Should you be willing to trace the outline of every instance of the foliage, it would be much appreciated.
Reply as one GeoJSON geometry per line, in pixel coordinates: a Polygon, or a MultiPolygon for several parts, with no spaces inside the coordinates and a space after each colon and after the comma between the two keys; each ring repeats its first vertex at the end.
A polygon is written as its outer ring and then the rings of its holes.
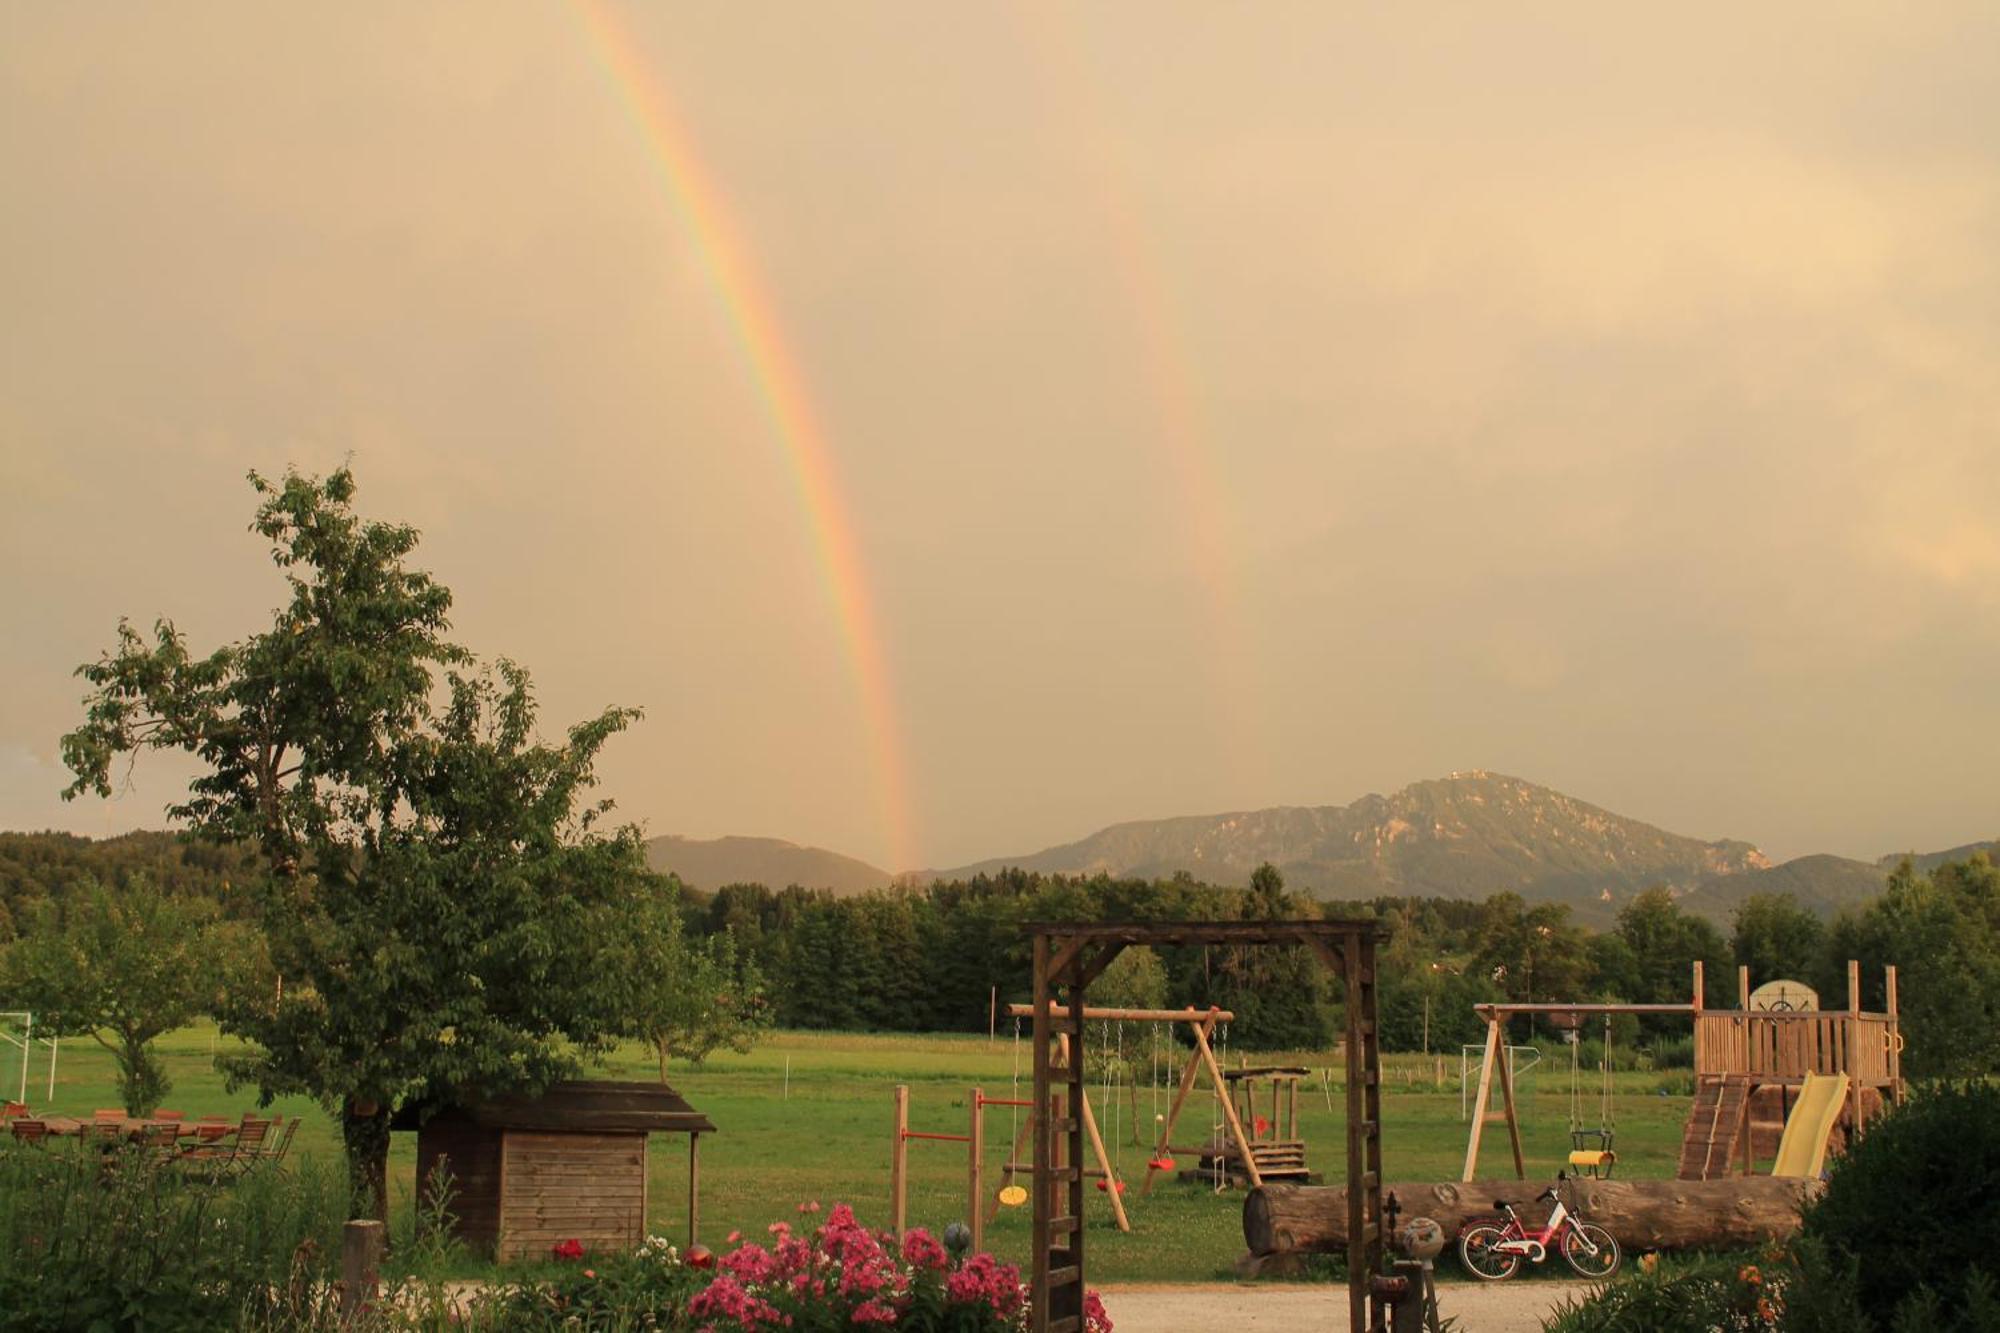
{"type": "Polygon", "coordinates": [[[347,1194],[338,1172],[260,1168],[223,1187],[164,1170],[137,1148],[106,1156],[94,1145],[65,1144],[45,1149],[0,1145],[0,1330],[16,1333],[87,1329],[204,1333],[229,1327],[330,1324],[330,1281],[336,1271],[347,1194]]]}
{"type": "Polygon", "coordinates": [[[526,672],[504,660],[484,671],[446,637],[450,592],[406,561],[419,540],[414,528],[360,519],[348,470],[315,480],[289,472],[281,484],[250,476],[262,500],[254,521],[291,591],[268,629],[198,657],[170,622],[159,621],[149,639],[121,622],[116,648],[79,672],[91,684],[82,725],[62,740],[74,781],[64,794],[109,793],[112,764],[121,756],[162,749],[190,754],[202,769],[170,814],[199,835],[256,846],[271,872],[255,904],[284,993],[232,995],[224,1025],[263,1048],[231,1061],[229,1071],[271,1096],[297,1090],[338,1102],[360,1208],[384,1210],[388,1112],[401,1099],[432,1101],[539,1086],[575,1071],[623,1025],[629,986],[595,957],[646,880],[636,831],[605,838],[592,829],[604,806],[581,808],[600,748],[637,715],[614,707],[571,729],[560,745],[534,738],[535,706],[526,672]]]}
{"type": "Polygon", "coordinates": [[[1731,950],[1736,964],[1749,967],[1753,987],[1780,979],[1803,979],[1810,975],[1819,957],[1826,932],[1824,923],[1789,894],[1756,894],[1744,899],[1734,912],[1731,950]]]}
{"type": "Polygon", "coordinates": [[[1650,1254],[1616,1281],[1564,1302],[1543,1325],[1544,1333],[1740,1333],[1782,1328],[1785,1290],[1781,1281],[1773,1281],[1771,1266],[1729,1257],[1699,1257],[1663,1260],[1650,1254]]]}
{"type": "Polygon", "coordinates": [[[1817,1327],[1834,1327],[1835,1307],[1846,1303],[1861,1327],[1889,1327],[1918,1292],[1937,1329],[1991,1304],[2000,1269],[1991,1244],[2000,1223],[2000,1087],[1983,1081],[1922,1088],[1904,1105],[1875,1120],[1857,1143],[1831,1164],[1826,1192],[1803,1213],[1801,1261],[1826,1317],[1817,1327]]]}
{"type": "MultiPolygon", "coordinates": [[[[1653,888],[1639,894],[1619,912],[1616,935],[1625,945],[1626,970],[1620,975],[1600,976],[1600,985],[1628,1002],[1648,1004],[1688,1003],[1693,962],[1703,962],[1705,983],[1712,992],[1725,983],[1730,962],[1728,946],[1714,924],[1681,910],[1668,889],[1653,888]]],[[[1686,1019],[1676,1016],[1645,1016],[1640,1025],[1650,1031],[1686,1033],[1686,1019]]]]}
{"type": "Polygon", "coordinates": [[[769,1027],[770,1008],[756,960],[738,946],[734,931],[726,930],[703,939],[686,930],[677,904],[660,891],[643,896],[623,922],[633,993],[628,1009],[628,1033],[646,1042],[657,1053],[661,1079],[665,1082],[670,1056],[676,1055],[697,1066],[717,1049],[750,1050],[758,1034],[769,1027]]]}
{"type": "Polygon", "coordinates": [[[1885,893],[1862,908],[1841,914],[1828,930],[1818,983],[1822,996],[1846,996],[1845,959],[1860,961],[1864,1008],[1883,1008],[1883,964],[1899,966],[1901,1028],[1909,1044],[1904,1067],[1913,1077],[1976,1076],[2000,1070],[2000,871],[1981,853],[1966,862],[1943,864],[1923,876],[1906,860],[1891,874],[1885,893]]]}
{"type": "MultiPolygon", "coordinates": [[[[583,1256],[555,1277],[518,1282],[491,1293],[470,1312],[473,1324],[496,1329],[603,1329],[641,1326],[665,1329],[726,1327],[746,1330],[785,1328],[801,1333],[823,1333],[878,1324],[925,1333],[1003,1333],[1025,1327],[1025,1295],[1018,1270],[981,1253],[956,1264],[938,1241],[919,1227],[897,1239],[862,1228],[847,1205],[835,1204],[822,1225],[809,1225],[818,1204],[803,1205],[800,1229],[783,1222],[770,1226],[768,1244],[732,1237],[734,1248],[700,1269],[663,1238],[651,1237],[633,1255],[583,1256]]],[[[1094,1292],[1089,1294],[1085,1327],[1093,1333],[1109,1333],[1112,1326],[1094,1292]]]]}
{"type": "Polygon", "coordinates": [[[153,1039],[219,1007],[226,963],[254,956],[255,943],[244,932],[217,921],[215,904],[205,898],[171,898],[141,876],[119,893],[93,883],[71,892],[61,904],[40,898],[27,919],[25,935],[0,953],[0,989],[15,1003],[35,1010],[38,1026],[52,1035],[89,1035],[111,1052],[118,1063],[120,1096],[128,1113],[144,1116],[158,1106],[171,1085],[150,1048],[153,1039]]]}

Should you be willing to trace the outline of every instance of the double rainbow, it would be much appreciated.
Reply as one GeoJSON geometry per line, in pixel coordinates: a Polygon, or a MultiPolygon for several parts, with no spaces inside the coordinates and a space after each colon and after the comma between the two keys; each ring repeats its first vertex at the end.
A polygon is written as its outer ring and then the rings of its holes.
{"type": "Polygon", "coordinates": [[[662,82],[649,70],[634,37],[604,0],[574,0],[596,55],[647,145],[664,199],[692,242],[726,316],[787,461],[809,527],[827,597],[836,614],[846,663],[866,720],[884,836],[896,868],[920,865],[893,681],[852,518],[843,495],[828,440],[774,304],[712,178],[662,82]]]}

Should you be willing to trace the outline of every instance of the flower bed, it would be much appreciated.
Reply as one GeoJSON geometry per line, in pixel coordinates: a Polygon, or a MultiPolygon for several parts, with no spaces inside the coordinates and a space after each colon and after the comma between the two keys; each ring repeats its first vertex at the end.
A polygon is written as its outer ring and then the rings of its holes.
{"type": "MultiPolygon", "coordinates": [[[[922,1333],[1012,1333],[1028,1325],[1028,1302],[1018,1269],[982,1252],[958,1262],[936,1238],[920,1228],[896,1238],[863,1228],[847,1205],[836,1204],[817,1225],[818,1204],[806,1204],[797,1223],[775,1222],[762,1242],[731,1234],[729,1249],[717,1257],[696,1246],[685,1253],[655,1236],[630,1255],[593,1256],[557,1247],[569,1262],[557,1277],[511,1285],[481,1299],[473,1322],[486,1327],[551,1327],[584,1331],[639,1328],[705,1333],[893,1328],[922,1333]]],[[[1088,1294],[1085,1313],[1087,1333],[1110,1333],[1112,1325],[1095,1293],[1088,1294]]]]}

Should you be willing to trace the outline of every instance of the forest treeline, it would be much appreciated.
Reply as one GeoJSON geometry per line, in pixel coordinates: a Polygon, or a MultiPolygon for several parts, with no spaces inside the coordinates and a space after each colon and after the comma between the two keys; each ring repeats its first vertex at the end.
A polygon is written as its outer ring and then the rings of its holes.
{"type": "MultiPolygon", "coordinates": [[[[845,897],[802,888],[731,885],[707,894],[658,876],[657,891],[676,905],[691,935],[731,937],[736,955],[759,975],[771,1018],[793,1029],[985,1031],[991,1004],[1025,1001],[1032,985],[1024,922],[1363,917],[1381,922],[1381,1031],[1386,1050],[1450,1052],[1482,1035],[1472,1006],[1487,1000],[1686,1002],[1693,960],[1706,964],[1708,1006],[1734,1007],[1737,964],[1748,964],[1754,984],[1783,977],[1813,984],[1827,1007],[1845,1007],[1847,958],[1862,963],[1864,1007],[1882,1007],[1882,965],[1897,964],[1912,1074],[1986,1074],[2000,1067],[2000,870],[1978,856],[1922,873],[1905,864],[1878,898],[1824,922],[1783,894],[1751,897],[1738,906],[1728,932],[1684,910],[1664,888],[1642,893],[1624,906],[1613,929],[1595,933],[1572,922],[1568,908],[1499,893],[1482,900],[1386,897],[1357,902],[1317,902],[1289,892],[1268,867],[1249,890],[1214,886],[1183,876],[1166,880],[1051,876],[1018,871],[845,897]]],[[[1338,1030],[1340,986],[1303,950],[1168,948],[1115,969],[1092,996],[1132,1003],[1223,1007],[1237,1013],[1230,1040],[1237,1048],[1325,1048],[1338,1030]]],[[[0,834],[0,941],[86,885],[124,888],[142,879],[174,896],[210,899],[226,920],[258,865],[243,851],[157,832],[95,840],[63,834],[0,834]]],[[[1621,1046],[1686,1039],[1686,1021],[1669,1016],[1614,1033],[1621,1046]]]]}

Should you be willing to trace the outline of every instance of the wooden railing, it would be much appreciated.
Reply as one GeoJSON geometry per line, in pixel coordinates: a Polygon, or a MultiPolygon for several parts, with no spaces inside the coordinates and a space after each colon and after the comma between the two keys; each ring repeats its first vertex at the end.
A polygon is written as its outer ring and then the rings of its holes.
{"type": "Polygon", "coordinates": [[[1704,1010],[1695,1016],[1695,1058],[1697,1074],[1748,1074],[1787,1079],[1803,1078],[1806,1073],[1826,1074],[1846,1071],[1862,1086],[1888,1085],[1895,1080],[1898,1063],[1894,1046],[1898,1038],[1896,1017],[1883,1013],[1826,1011],[1752,1012],[1704,1010]]]}

